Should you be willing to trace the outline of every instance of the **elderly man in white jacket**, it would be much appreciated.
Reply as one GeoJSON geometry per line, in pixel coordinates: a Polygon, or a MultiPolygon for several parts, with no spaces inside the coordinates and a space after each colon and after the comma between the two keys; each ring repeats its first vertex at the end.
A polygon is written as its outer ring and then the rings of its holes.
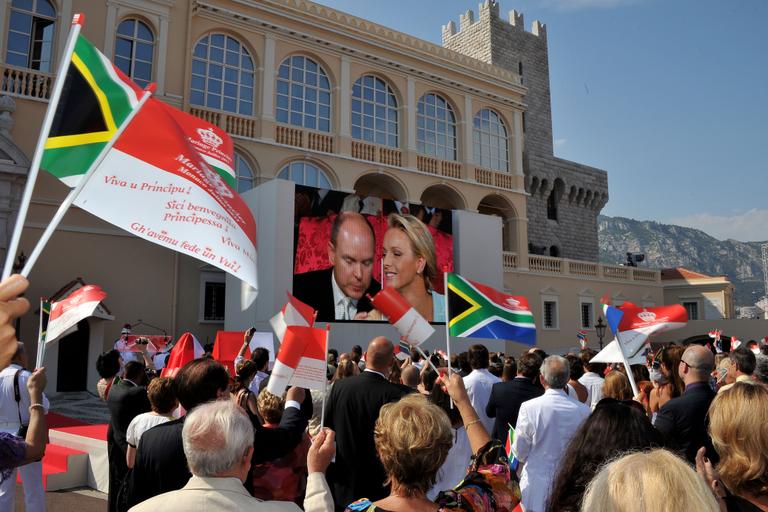
{"type": "Polygon", "coordinates": [[[513,446],[514,453],[523,465],[520,483],[523,509],[527,512],[544,512],[551,490],[552,481],[557,472],[567,446],[575,432],[590,414],[590,408],[567,395],[564,390],[568,383],[570,371],[568,361],[560,356],[550,356],[543,361],[540,378],[546,392],[540,397],[524,402],[521,407],[515,429],[516,437],[513,446]]]}

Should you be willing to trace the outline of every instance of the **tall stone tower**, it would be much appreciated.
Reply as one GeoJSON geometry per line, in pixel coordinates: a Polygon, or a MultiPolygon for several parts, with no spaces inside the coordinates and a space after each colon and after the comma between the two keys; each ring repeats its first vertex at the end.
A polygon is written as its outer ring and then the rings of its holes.
{"type": "Polygon", "coordinates": [[[485,0],[480,4],[477,19],[471,9],[460,16],[459,29],[452,20],[442,28],[442,41],[444,47],[520,74],[524,85],[528,89],[525,97],[526,111],[523,118],[524,142],[524,167],[526,191],[530,194],[527,203],[529,254],[541,254],[590,261],[598,260],[597,216],[608,200],[607,175],[606,171],[554,157],[553,146],[548,51],[546,25],[534,20],[530,33],[524,30],[523,14],[510,10],[508,21],[499,17],[499,3],[494,0],[485,0]]]}

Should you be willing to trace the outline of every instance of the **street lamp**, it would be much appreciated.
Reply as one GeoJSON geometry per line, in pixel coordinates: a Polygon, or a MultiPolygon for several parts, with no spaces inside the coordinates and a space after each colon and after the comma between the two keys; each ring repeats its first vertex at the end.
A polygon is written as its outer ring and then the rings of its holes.
{"type": "Polygon", "coordinates": [[[607,325],[603,323],[602,317],[599,317],[595,327],[596,334],[598,338],[600,350],[604,349],[603,348],[603,340],[605,332],[607,325]]]}

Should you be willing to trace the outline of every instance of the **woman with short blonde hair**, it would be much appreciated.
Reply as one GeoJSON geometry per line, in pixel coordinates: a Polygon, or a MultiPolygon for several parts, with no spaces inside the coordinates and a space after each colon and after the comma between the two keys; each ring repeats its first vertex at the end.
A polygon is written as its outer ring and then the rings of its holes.
{"type": "Polygon", "coordinates": [[[604,466],[588,486],[581,508],[582,512],[678,512],[685,511],[708,512],[719,512],[718,503],[704,482],[686,462],[668,451],[658,449],[649,452],[633,453],[624,456],[604,466]]]}
{"type": "Polygon", "coordinates": [[[746,501],[762,510],[768,509],[768,388],[756,382],[738,382],[730,388],[718,393],[709,408],[710,432],[713,444],[720,458],[717,468],[721,481],[733,496],[727,498],[729,509],[741,510],[734,502],[742,503],[746,501]]]}

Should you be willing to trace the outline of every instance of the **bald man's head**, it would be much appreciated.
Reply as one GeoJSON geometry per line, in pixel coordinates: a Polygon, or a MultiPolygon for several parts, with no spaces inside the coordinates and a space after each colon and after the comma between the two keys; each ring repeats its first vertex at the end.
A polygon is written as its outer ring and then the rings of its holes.
{"type": "Polygon", "coordinates": [[[393,343],[384,337],[379,336],[373,339],[369,344],[366,357],[366,368],[388,375],[390,371],[394,355],[394,347],[393,343]]]}
{"type": "Polygon", "coordinates": [[[680,369],[682,377],[686,384],[694,382],[708,381],[711,373],[714,368],[714,356],[712,352],[705,347],[698,345],[690,345],[684,352],[681,358],[683,368],[680,369]]]}
{"type": "Polygon", "coordinates": [[[418,386],[420,379],[420,374],[418,368],[412,365],[408,365],[402,369],[401,376],[401,381],[404,385],[414,389],[418,386]]]}
{"type": "Polygon", "coordinates": [[[333,268],[333,275],[337,285],[346,296],[356,300],[360,299],[371,284],[374,257],[375,253],[375,241],[373,229],[366,219],[358,213],[350,212],[343,212],[337,216],[332,226],[331,237],[328,243],[328,256],[333,268]]]}

